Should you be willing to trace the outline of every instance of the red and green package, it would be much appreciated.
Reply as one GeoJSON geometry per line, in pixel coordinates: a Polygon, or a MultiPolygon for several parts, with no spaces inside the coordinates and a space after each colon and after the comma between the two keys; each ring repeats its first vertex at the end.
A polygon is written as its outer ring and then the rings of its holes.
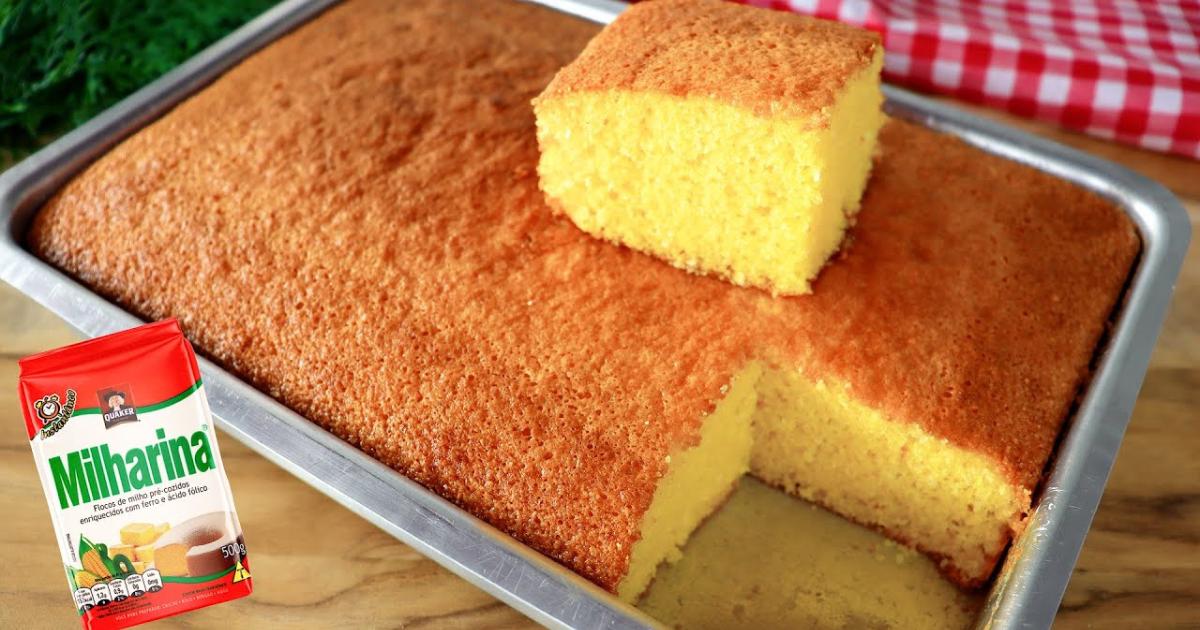
{"type": "Polygon", "coordinates": [[[123,628],[249,595],[252,589],[246,547],[218,449],[214,427],[194,351],[175,320],[166,320],[21,359],[19,393],[34,457],[47,499],[75,607],[86,629],[123,628]]]}

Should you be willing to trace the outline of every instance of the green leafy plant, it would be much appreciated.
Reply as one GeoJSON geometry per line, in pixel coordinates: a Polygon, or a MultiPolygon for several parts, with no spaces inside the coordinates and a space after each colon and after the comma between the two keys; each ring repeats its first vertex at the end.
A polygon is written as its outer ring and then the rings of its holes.
{"type": "Polygon", "coordinates": [[[17,158],[87,120],[140,87],[158,77],[273,4],[273,0],[0,0],[0,164],[17,158]]]}

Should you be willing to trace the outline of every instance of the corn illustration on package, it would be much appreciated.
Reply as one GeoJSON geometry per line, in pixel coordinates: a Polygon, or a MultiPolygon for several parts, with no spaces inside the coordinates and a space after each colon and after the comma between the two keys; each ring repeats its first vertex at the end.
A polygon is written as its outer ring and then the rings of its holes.
{"type": "Polygon", "coordinates": [[[112,629],[126,627],[249,595],[252,589],[246,547],[218,449],[213,422],[194,351],[175,320],[166,320],[21,359],[19,391],[33,453],[49,506],[73,600],[85,629],[112,629]]]}

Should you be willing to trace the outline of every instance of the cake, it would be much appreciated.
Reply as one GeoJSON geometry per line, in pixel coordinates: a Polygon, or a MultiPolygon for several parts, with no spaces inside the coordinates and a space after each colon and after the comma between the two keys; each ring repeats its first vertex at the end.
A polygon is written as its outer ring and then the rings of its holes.
{"type": "Polygon", "coordinates": [[[656,568],[747,471],[930,553],[962,585],[982,584],[1020,523],[1140,246],[1130,221],[1112,203],[1080,188],[910,123],[891,120],[880,133],[881,151],[849,244],[821,274],[811,295],[787,299],[676,269],[653,257],[591,237],[548,208],[537,179],[538,148],[531,102],[597,31],[595,26],[524,2],[352,1],[335,7],[265,48],[85,168],[37,212],[26,238],[32,252],[145,319],[177,316],[193,341],[210,357],[347,442],[626,600],[633,600],[656,568]]]}
{"type": "Polygon", "coordinates": [[[866,184],[877,133],[883,122],[880,76],[884,51],[876,34],[835,22],[710,0],[659,0],[633,5],[595,37],[574,62],[562,69],[534,103],[541,153],[538,171],[549,202],[586,232],[649,253],[684,269],[715,274],[740,285],[758,286],[780,294],[810,293],[812,280],[839,246],[866,184]]]}
{"type": "Polygon", "coordinates": [[[232,568],[245,554],[240,552],[230,554],[230,550],[244,549],[244,540],[235,516],[230,512],[211,512],[191,518],[163,533],[156,541],[151,555],[155,566],[164,576],[206,576],[232,568]]]}

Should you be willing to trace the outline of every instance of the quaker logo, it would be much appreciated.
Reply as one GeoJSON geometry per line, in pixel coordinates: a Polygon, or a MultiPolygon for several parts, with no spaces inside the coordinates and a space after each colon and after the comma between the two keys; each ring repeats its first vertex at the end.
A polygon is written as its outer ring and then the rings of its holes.
{"type": "Polygon", "coordinates": [[[97,392],[103,421],[106,428],[110,428],[115,425],[126,422],[137,421],[138,419],[133,399],[128,384],[103,388],[97,392]]]}

